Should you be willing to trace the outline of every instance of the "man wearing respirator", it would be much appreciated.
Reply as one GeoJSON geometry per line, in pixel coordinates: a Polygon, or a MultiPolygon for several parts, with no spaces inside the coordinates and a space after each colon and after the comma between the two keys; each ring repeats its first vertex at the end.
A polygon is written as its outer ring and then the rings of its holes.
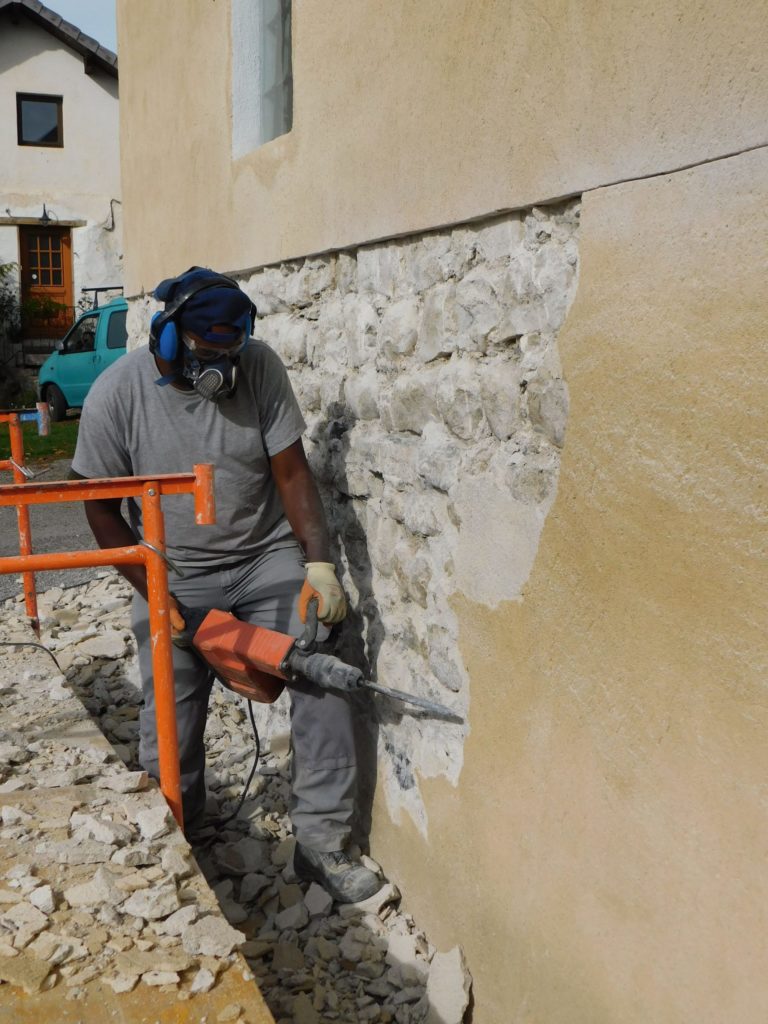
{"type": "MultiPolygon", "coordinates": [[[[318,620],[329,625],[343,620],[347,604],[331,560],[328,534],[321,502],[300,441],[305,424],[281,360],[264,342],[251,338],[256,309],[234,280],[196,266],[178,277],[161,282],[154,294],[166,307],[152,318],[149,344],[122,357],[98,378],[84,403],[72,476],[91,478],[191,472],[195,463],[215,464],[216,525],[196,526],[191,495],[164,497],[167,557],[184,575],[169,570],[169,587],[184,606],[227,610],[244,621],[298,636],[302,630],[298,604],[300,594],[318,598],[318,620]]],[[[299,878],[318,881],[340,902],[356,902],[374,894],[382,884],[377,875],[345,854],[355,809],[356,771],[352,707],[342,696],[298,683],[290,687],[293,759],[291,820],[297,843],[294,866],[299,878]]],[[[206,799],[204,733],[212,675],[192,651],[173,647],[184,818],[189,834],[202,827],[206,799]]],[[[144,697],[140,718],[140,761],[155,778],[159,775],[145,569],[141,566],[123,566],[119,569],[135,589],[131,621],[137,638],[144,697]]],[[[118,499],[86,502],[86,515],[97,542],[103,548],[132,545],[141,534],[141,507],[131,498],[126,522],[118,499]]],[[[174,633],[185,628],[178,606],[171,609],[174,633]]]]}

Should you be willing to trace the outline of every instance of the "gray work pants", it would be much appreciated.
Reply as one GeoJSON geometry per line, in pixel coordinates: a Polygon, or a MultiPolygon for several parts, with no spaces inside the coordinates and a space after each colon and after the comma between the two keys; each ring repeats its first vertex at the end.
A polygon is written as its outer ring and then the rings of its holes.
{"type": "MultiPolygon", "coordinates": [[[[356,766],[352,705],[347,699],[328,691],[291,684],[292,782],[291,818],[294,833],[301,844],[325,853],[343,848],[349,836],[355,808],[356,766]]],[[[183,578],[170,573],[169,586],[179,600],[188,607],[227,610],[243,621],[297,636],[302,632],[296,602],[305,577],[302,552],[297,545],[272,550],[255,560],[225,569],[186,569],[183,578]]],[[[206,799],[204,732],[213,677],[194,654],[174,646],[173,652],[184,820],[190,826],[201,823],[206,799]]],[[[132,625],[137,639],[144,700],[140,716],[139,762],[154,777],[159,778],[154,698],[147,602],[135,593],[132,608],[132,625]]]]}

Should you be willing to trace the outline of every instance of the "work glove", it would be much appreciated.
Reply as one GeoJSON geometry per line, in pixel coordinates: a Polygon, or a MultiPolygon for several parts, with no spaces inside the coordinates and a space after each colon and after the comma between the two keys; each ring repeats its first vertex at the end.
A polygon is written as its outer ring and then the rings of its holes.
{"type": "Polygon", "coordinates": [[[315,598],[318,602],[318,620],[328,624],[334,624],[342,621],[346,614],[346,600],[342,587],[337,578],[334,564],[324,562],[308,562],[306,566],[306,578],[299,597],[299,612],[302,623],[306,623],[309,602],[315,598]]]}
{"type": "Polygon", "coordinates": [[[170,593],[169,598],[169,614],[172,634],[173,637],[179,636],[184,631],[186,624],[184,618],[179,609],[177,601],[174,595],[170,593]]]}

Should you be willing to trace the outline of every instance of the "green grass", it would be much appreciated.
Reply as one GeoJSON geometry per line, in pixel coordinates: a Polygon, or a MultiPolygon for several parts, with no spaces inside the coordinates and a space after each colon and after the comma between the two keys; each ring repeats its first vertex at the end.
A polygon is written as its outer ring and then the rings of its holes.
{"type": "MultiPolygon", "coordinates": [[[[52,461],[62,459],[71,459],[74,453],[79,423],[79,418],[70,418],[61,422],[51,423],[49,436],[39,437],[36,422],[22,423],[26,464],[52,461]]],[[[0,460],[10,459],[10,439],[8,423],[0,423],[0,460]]],[[[6,483],[12,481],[3,479],[0,483],[6,483]]]]}

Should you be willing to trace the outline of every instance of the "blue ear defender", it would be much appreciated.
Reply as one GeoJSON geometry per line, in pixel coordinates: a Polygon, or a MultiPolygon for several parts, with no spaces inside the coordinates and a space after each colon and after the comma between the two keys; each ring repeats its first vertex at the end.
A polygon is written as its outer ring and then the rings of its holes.
{"type": "Polygon", "coordinates": [[[173,319],[168,319],[167,314],[157,311],[152,317],[150,327],[150,349],[161,358],[170,362],[175,361],[179,350],[179,343],[178,330],[173,319]]]}

